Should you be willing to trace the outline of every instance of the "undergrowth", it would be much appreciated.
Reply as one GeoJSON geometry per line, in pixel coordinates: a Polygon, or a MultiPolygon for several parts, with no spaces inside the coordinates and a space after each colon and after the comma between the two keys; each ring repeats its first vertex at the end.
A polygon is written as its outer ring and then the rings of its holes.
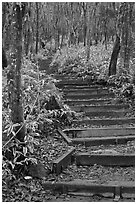
{"type": "Polygon", "coordinates": [[[19,176],[24,175],[27,171],[27,167],[32,163],[37,163],[37,158],[36,160],[35,155],[34,149],[38,144],[37,138],[48,137],[51,133],[55,131],[57,127],[62,126],[70,125],[72,120],[75,113],[66,105],[62,101],[62,94],[55,85],[56,80],[50,75],[47,75],[45,71],[40,71],[39,68],[38,62],[36,59],[32,61],[26,58],[23,58],[22,69],[22,94],[24,113],[24,124],[22,124],[22,128],[24,125],[26,128],[26,133],[23,144],[16,139],[16,133],[13,128],[19,124],[13,124],[10,119],[10,112],[8,100],[8,95],[7,76],[8,68],[3,71],[3,96],[2,94],[3,110],[2,114],[3,120],[2,126],[3,132],[3,181],[5,185],[11,180],[15,180],[19,176]]]}
{"type": "Polygon", "coordinates": [[[71,125],[73,119],[76,115],[68,106],[63,103],[62,93],[60,91],[55,85],[57,81],[53,78],[53,73],[71,78],[86,80],[89,84],[96,83],[107,86],[114,92],[118,102],[127,102],[131,108],[131,114],[134,115],[135,105],[135,62],[134,58],[130,60],[129,72],[124,69],[122,59],[119,57],[117,64],[117,75],[115,76],[108,77],[108,69],[113,46],[111,43],[106,51],[104,45],[99,44],[91,46],[90,60],[86,62],[86,50],[82,45],[76,46],[71,46],[70,48],[64,47],[55,53],[54,53],[53,49],[49,56],[49,52],[48,49],[43,49],[36,57],[31,60],[24,57],[22,67],[22,93],[24,113],[24,124],[26,127],[26,132],[25,139],[23,144],[18,141],[15,136],[14,127],[19,124],[12,124],[10,117],[10,111],[8,101],[7,73],[8,69],[3,70],[2,85],[3,90],[2,97],[2,115],[3,123],[2,121],[3,139],[3,162],[2,166],[3,174],[3,185],[6,186],[9,181],[14,180],[20,175],[26,171],[29,164],[32,163],[37,163],[34,150],[39,145],[39,141],[42,137],[46,138],[54,132],[55,132],[57,127],[63,127],[71,125]],[[46,66],[40,70],[40,62],[48,59],[49,57],[52,61],[49,69],[51,74],[47,74],[46,70],[46,66]]]}

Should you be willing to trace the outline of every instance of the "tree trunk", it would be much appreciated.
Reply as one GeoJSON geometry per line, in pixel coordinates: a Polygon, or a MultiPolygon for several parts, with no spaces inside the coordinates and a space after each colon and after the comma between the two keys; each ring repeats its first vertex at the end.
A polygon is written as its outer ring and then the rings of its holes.
{"type": "Polygon", "coordinates": [[[24,27],[24,51],[26,56],[28,56],[30,46],[31,42],[31,27],[30,23],[31,21],[30,17],[30,13],[29,9],[31,9],[31,4],[29,4],[28,7],[28,15],[26,15],[26,19],[24,27]]]}
{"type": "Polygon", "coordinates": [[[88,25],[87,34],[87,63],[89,61],[90,57],[90,52],[91,38],[91,31],[89,26],[88,25]]]}
{"type": "Polygon", "coordinates": [[[3,53],[4,55],[3,48],[5,51],[6,46],[5,45],[7,34],[5,30],[6,17],[7,13],[7,2],[2,2],[2,64],[3,62],[3,53]]]}
{"type": "Polygon", "coordinates": [[[87,7],[87,15],[88,13],[87,18],[87,63],[89,61],[90,57],[90,47],[92,43],[91,36],[92,28],[91,23],[95,14],[95,9],[93,4],[92,6],[88,4],[87,7]]]}
{"type": "Polygon", "coordinates": [[[24,122],[23,110],[22,101],[21,82],[21,69],[22,49],[22,16],[24,11],[23,10],[24,8],[19,5],[15,3],[13,5],[13,12],[12,19],[13,17],[12,26],[12,36],[13,40],[11,53],[10,56],[10,69],[7,76],[8,82],[8,87],[9,103],[9,107],[11,110],[11,119],[13,124],[17,124],[18,122],[18,126],[14,129],[15,132],[19,131],[18,134],[17,132],[16,138],[21,141],[24,141],[25,133],[25,128],[24,124],[22,128],[21,127],[24,122]],[[19,130],[21,128],[20,132],[19,130]]]}
{"type": "Polygon", "coordinates": [[[31,33],[30,35],[30,31],[29,27],[27,33],[26,46],[25,50],[26,56],[27,56],[29,52],[30,38],[31,33]]]}
{"type": "Polygon", "coordinates": [[[86,3],[83,2],[83,11],[84,21],[83,30],[83,34],[84,46],[86,46],[86,42],[87,28],[87,16],[86,3]]]}
{"type": "Polygon", "coordinates": [[[131,37],[130,36],[131,31],[130,30],[129,14],[130,10],[129,12],[128,4],[125,4],[125,8],[126,12],[124,12],[124,23],[123,23],[124,25],[122,38],[123,42],[124,58],[124,67],[128,74],[129,72],[129,65],[130,55],[130,51],[129,46],[131,45],[129,45],[131,37]]]}
{"type": "Polygon", "coordinates": [[[55,51],[57,51],[59,47],[60,41],[60,37],[59,32],[56,27],[56,29],[55,33],[56,31],[55,36],[55,51]]]}
{"type": "Polygon", "coordinates": [[[6,54],[4,48],[2,46],[2,67],[3,69],[8,66],[8,64],[6,54]]]}
{"type": "Polygon", "coordinates": [[[36,14],[37,18],[36,23],[36,55],[38,53],[38,49],[39,35],[39,11],[38,2],[36,2],[36,14]]]}
{"type": "Polygon", "coordinates": [[[109,76],[114,75],[116,74],[116,70],[117,60],[120,49],[120,39],[118,35],[116,35],[116,40],[114,45],[113,50],[111,57],[109,68],[109,76]]]}
{"type": "Polygon", "coordinates": [[[30,28],[28,26],[30,25],[26,25],[25,31],[23,32],[25,32],[24,39],[24,51],[26,56],[27,56],[29,52],[30,40],[31,42],[30,36],[31,38],[30,28]]]}
{"type": "Polygon", "coordinates": [[[5,25],[6,19],[6,11],[7,13],[6,5],[7,3],[6,2],[2,2],[2,33],[3,33],[5,25]]]}
{"type": "Polygon", "coordinates": [[[105,30],[104,37],[105,48],[107,51],[107,32],[105,30]]]}
{"type": "Polygon", "coordinates": [[[124,66],[125,70],[129,73],[129,64],[130,56],[130,52],[129,49],[130,51],[129,46],[129,42],[128,41],[129,37],[128,34],[129,36],[128,32],[130,31],[126,30],[125,33],[125,40],[124,44],[125,42],[124,47],[124,66]]]}

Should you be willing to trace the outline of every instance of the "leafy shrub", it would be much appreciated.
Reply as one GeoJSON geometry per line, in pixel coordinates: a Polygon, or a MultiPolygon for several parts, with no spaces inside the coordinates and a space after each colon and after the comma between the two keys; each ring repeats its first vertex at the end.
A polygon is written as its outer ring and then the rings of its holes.
{"type": "Polygon", "coordinates": [[[107,82],[110,88],[110,90],[114,92],[117,99],[120,101],[128,102],[132,109],[134,109],[135,103],[135,84],[133,78],[133,76],[132,75],[122,74],[120,75],[110,76],[107,82]]]}
{"type": "Polygon", "coordinates": [[[6,78],[6,73],[5,76],[3,86],[3,141],[6,140],[6,144],[3,144],[3,175],[5,179],[8,172],[9,174],[9,178],[12,178],[11,174],[18,176],[17,172],[25,173],[27,171],[27,167],[30,163],[37,162],[34,157],[34,153],[33,151],[36,144],[37,146],[37,138],[44,137],[48,137],[54,130],[57,126],[62,125],[66,125],[70,124],[74,113],[62,102],[62,96],[58,89],[56,88],[55,83],[56,80],[50,75],[48,75],[43,71],[39,71],[38,64],[33,62],[24,57],[22,67],[22,83],[23,99],[24,115],[26,130],[26,134],[24,143],[20,143],[15,137],[16,133],[15,134],[14,127],[18,124],[12,124],[10,120],[10,110],[8,104],[8,100],[6,78]]]}

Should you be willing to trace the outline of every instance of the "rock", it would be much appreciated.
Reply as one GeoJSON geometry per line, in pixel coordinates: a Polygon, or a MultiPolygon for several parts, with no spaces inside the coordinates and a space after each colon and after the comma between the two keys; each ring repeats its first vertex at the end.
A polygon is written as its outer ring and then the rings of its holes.
{"type": "Polygon", "coordinates": [[[45,178],[48,174],[48,170],[46,170],[44,165],[39,162],[38,164],[31,164],[29,168],[29,172],[28,170],[29,174],[29,176],[33,176],[32,177],[41,179],[45,178]]]}

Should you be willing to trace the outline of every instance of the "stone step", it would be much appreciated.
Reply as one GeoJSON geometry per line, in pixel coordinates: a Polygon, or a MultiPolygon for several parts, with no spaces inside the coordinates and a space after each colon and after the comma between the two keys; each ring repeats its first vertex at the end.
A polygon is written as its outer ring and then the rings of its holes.
{"type": "Polygon", "coordinates": [[[112,136],[110,137],[115,136],[124,136],[135,135],[135,128],[133,127],[127,127],[122,128],[120,127],[114,128],[108,127],[110,128],[76,128],[66,129],[62,132],[66,133],[67,136],[74,138],[77,138],[81,137],[79,138],[90,137],[103,137],[112,136]]]}
{"type": "Polygon", "coordinates": [[[131,166],[135,166],[135,155],[133,154],[118,154],[114,153],[108,154],[107,153],[99,154],[81,153],[78,153],[74,155],[74,160],[75,158],[76,165],[80,165],[87,166],[97,164],[97,165],[108,166],[112,166],[112,167],[116,166],[127,167],[131,166]]]}
{"type": "Polygon", "coordinates": [[[99,99],[89,99],[81,100],[83,99],[79,100],[64,100],[64,103],[68,104],[70,106],[81,105],[85,104],[83,105],[87,105],[100,104],[98,105],[107,104],[111,104],[111,101],[114,99],[112,98],[103,98],[99,99]]]}
{"type": "Polygon", "coordinates": [[[115,110],[126,109],[130,106],[127,104],[116,104],[118,105],[111,104],[105,105],[106,104],[102,105],[77,105],[73,106],[75,105],[72,106],[71,104],[70,108],[75,111],[80,112],[93,112],[98,111],[102,111],[106,110],[104,111],[115,110]]]}
{"type": "Polygon", "coordinates": [[[103,126],[116,125],[132,124],[135,124],[135,118],[128,118],[124,117],[126,118],[108,118],[98,119],[100,118],[94,119],[87,119],[77,120],[73,120],[73,124],[82,125],[80,124],[95,125],[101,126],[99,125],[103,126]]]}
{"type": "Polygon", "coordinates": [[[66,95],[65,93],[65,99],[93,99],[108,98],[114,98],[114,93],[105,93],[95,94],[89,93],[91,94],[84,93],[82,94],[68,94],[66,95]]]}

